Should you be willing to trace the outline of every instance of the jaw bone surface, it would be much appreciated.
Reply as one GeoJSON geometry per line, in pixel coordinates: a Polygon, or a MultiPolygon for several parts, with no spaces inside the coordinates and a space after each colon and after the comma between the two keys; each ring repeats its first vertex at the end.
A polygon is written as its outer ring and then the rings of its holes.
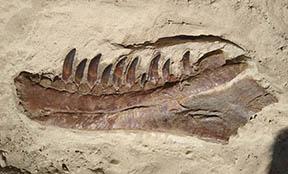
{"type": "MultiPolygon", "coordinates": [[[[141,59],[139,55],[119,57],[119,60],[111,64],[102,65],[101,60],[105,55],[98,54],[89,62],[84,58],[76,67],[74,60],[76,49],[72,49],[64,60],[62,77],[57,76],[53,79],[40,74],[34,74],[23,71],[14,79],[20,103],[24,108],[29,118],[45,125],[52,125],[61,127],[88,130],[135,130],[156,131],[187,135],[196,135],[201,137],[227,141],[231,135],[236,134],[238,128],[246,123],[250,116],[258,112],[264,107],[278,100],[249,76],[240,76],[248,67],[247,63],[239,56],[228,59],[226,50],[217,48],[202,55],[197,60],[192,60],[190,50],[184,52],[177,62],[171,58],[165,58],[165,51],[160,50],[166,46],[166,40],[164,46],[159,48],[160,43],[155,43],[156,54],[152,54],[149,62],[141,73],[136,71],[141,68],[141,59]],[[172,63],[179,65],[181,72],[173,74],[172,63]],[[105,66],[104,71],[100,72],[100,66],[105,66]],[[87,77],[83,74],[88,66],[87,77]],[[85,67],[87,61],[90,65],[85,67]]],[[[173,45],[182,44],[177,37],[177,42],[173,45]]],[[[135,52],[143,51],[144,47],[135,52]]],[[[186,45],[188,40],[183,41],[186,45]]]]}

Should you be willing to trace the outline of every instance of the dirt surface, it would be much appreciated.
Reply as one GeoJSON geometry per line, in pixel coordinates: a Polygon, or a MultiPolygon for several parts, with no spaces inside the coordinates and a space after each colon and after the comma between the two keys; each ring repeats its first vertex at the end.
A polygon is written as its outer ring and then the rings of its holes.
{"type": "Polygon", "coordinates": [[[1,59],[0,70],[1,87],[0,92],[0,172],[37,173],[52,173],[141,174],[157,173],[189,174],[194,172],[201,173],[225,173],[258,174],[269,173],[271,162],[275,156],[275,143],[279,133],[288,128],[288,2],[283,0],[233,0],[155,1],[103,0],[99,1],[37,0],[28,1],[20,0],[9,1],[1,0],[0,7],[0,55],[1,59]],[[61,73],[61,69],[63,58],[71,48],[77,48],[79,58],[92,57],[99,53],[107,56],[107,63],[125,52],[127,47],[147,42],[154,42],[160,38],[186,34],[190,36],[209,35],[217,36],[235,43],[245,49],[245,55],[251,58],[250,63],[255,67],[251,73],[255,79],[270,92],[278,98],[279,102],[266,107],[256,115],[230,139],[228,144],[223,144],[204,141],[195,137],[149,132],[117,131],[81,131],[58,128],[50,126],[43,126],[28,119],[19,105],[13,80],[21,71],[61,73]]]}

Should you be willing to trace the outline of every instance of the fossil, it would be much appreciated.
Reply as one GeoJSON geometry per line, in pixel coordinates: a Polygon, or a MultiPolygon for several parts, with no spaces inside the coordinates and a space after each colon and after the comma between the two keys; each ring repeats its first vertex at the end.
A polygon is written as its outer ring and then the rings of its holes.
{"type": "Polygon", "coordinates": [[[264,107],[278,100],[258,84],[254,79],[244,73],[249,67],[247,59],[243,54],[234,55],[229,53],[229,50],[237,49],[242,50],[237,45],[217,37],[207,36],[190,37],[176,36],[159,39],[155,42],[124,46],[117,46],[130,50],[129,54],[120,56],[111,63],[103,63],[104,55],[98,54],[89,61],[85,59],[81,60],[76,67],[75,59],[76,49],[72,49],[65,57],[62,74],[50,76],[45,74],[35,74],[23,71],[14,79],[20,103],[24,108],[29,118],[45,125],[52,125],[61,127],[88,130],[140,130],[166,132],[183,135],[196,135],[202,138],[221,140],[227,141],[231,135],[235,134],[238,128],[246,123],[252,115],[258,112],[264,107]],[[191,44],[201,44],[202,54],[192,57],[196,50],[191,48],[191,44]],[[167,52],[182,48],[183,52],[177,51],[178,57],[172,54],[168,56],[167,52]],[[141,54],[150,56],[144,60],[141,54]]]}

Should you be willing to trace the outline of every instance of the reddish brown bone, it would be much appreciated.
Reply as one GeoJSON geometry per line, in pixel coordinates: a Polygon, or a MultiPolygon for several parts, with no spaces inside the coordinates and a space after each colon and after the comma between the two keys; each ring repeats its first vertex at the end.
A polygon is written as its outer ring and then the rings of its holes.
{"type": "Polygon", "coordinates": [[[125,57],[123,58],[116,64],[113,75],[113,79],[112,79],[115,86],[121,86],[123,75],[124,77],[124,72],[125,62],[127,58],[128,57],[125,57]]]}
{"type": "Polygon", "coordinates": [[[147,104],[151,104],[149,100],[151,100],[156,103],[161,103],[162,97],[170,99],[170,96],[172,99],[181,98],[189,98],[189,94],[198,95],[198,93],[202,92],[220,85],[225,83],[233,79],[241,72],[247,67],[241,64],[234,65],[228,65],[222,68],[218,69],[214,71],[210,71],[198,76],[187,80],[191,85],[188,87],[183,89],[183,91],[179,91],[177,84],[167,86],[169,87],[164,86],[161,88],[148,91],[144,91],[136,93],[129,93],[121,95],[108,95],[103,97],[101,96],[95,96],[91,95],[87,96],[81,96],[81,94],[74,93],[70,94],[52,89],[47,89],[43,88],[39,85],[34,85],[35,81],[31,83],[31,78],[33,78],[33,74],[25,72],[22,72],[15,80],[18,86],[19,85],[23,84],[30,88],[23,88],[19,86],[21,90],[21,96],[27,100],[26,106],[30,108],[33,112],[48,108],[59,110],[67,110],[75,111],[79,110],[92,112],[93,111],[113,112],[122,109],[136,105],[136,107],[140,103],[147,102],[147,104]],[[44,92],[50,100],[39,100],[43,97],[39,94],[43,92],[44,92]],[[37,91],[38,91],[39,95],[30,95],[37,91]],[[157,98],[160,100],[152,100],[151,96],[157,98]],[[88,100],[90,98],[95,98],[92,100],[88,100]],[[87,98],[88,102],[84,102],[87,98]],[[66,108],[69,104],[70,107],[66,108]],[[167,96],[164,94],[170,94],[167,96]],[[54,100],[56,102],[51,102],[54,100]],[[37,100],[41,101],[36,102],[37,100]]]}
{"type": "Polygon", "coordinates": [[[77,84],[81,84],[80,83],[83,77],[86,64],[87,60],[88,59],[83,59],[79,64],[76,69],[75,76],[75,81],[77,84]]]}
{"type": "Polygon", "coordinates": [[[72,74],[73,63],[76,51],[76,50],[74,47],[67,55],[64,61],[63,66],[62,79],[65,81],[67,81],[72,74]]]}
{"type": "Polygon", "coordinates": [[[253,80],[248,78],[236,81],[230,87],[229,85],[209,93],[205,92],[230,81],[235,78],[238,74],[244,70],[246,66],[242,64],[234,64],[224,66],[211,71],[204,72],[193,78],[186,79],[190,86],[184,86],[182,90],[179,90],[177,83],[168,84],[160,88],[135,93],[133,92],[120,95],[106,95],[98,96],[64,92],[53,89],[46,89],[32,81],[33,74],[22,72],[15,80],[21,101],[25,109],[31,114],[30,117],[44,124],[50,124],[68,128],[103,130],[116,129],[131,129],[155,131],[174,132],[190,135],[195,135],[224,140],[228,140],[229,136],[236,133],[238,127],[246,123],[250,115],[261,110],[264,106],[277,101],[273,96],[268,93],[253,80]]]}
{"type": "Polygon", "coordinates": [[[100,60],[100,59],[102,55],[100,54],[97,55],[90,61],[88,69],[87,79],[90,84],[90,85],[94,85],[95,81],[96,83],[97,77],[97,73],[100,60]]]}
{"type": "Polygon", "coordinates": [[[135,72],[136,74],[136,69],[139,59],[139,57],[136,57],[132,62],[129,67],[126,75],[126,81],[131,87],[136,81],[136,76],[135,72]]]}

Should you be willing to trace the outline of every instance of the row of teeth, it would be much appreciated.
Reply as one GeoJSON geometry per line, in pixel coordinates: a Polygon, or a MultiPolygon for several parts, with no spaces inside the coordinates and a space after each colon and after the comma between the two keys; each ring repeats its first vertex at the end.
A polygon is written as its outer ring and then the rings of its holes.
{"type": "MultiPolygon", "coordinates": [[[[98,77],[99,66],[102,55],[100,53],[91,59],[88,66],[87,74],[84,78],[84,72],[88,60],[84,59],[78,64],[74,71],[74,60],[76,52],[76,49],[74,48],[67,54],[64,61],[63,66],[62,78],[56,76],[53,81],[54,81],[54,87],[61,88],[65,89],[65,85],[67,90],[72,90],[72,85],[75,91],[77,87],[87,92],[91,90],[93,87],[101,85],[102,87],[106,88],[109,86],[113,86],[116,90],[124,86],[130,88],[134,86],[137,86],[141,88],[145,87],[145,85],[151,85],[158,86],[167,82],[171,82],[180,80],[185,76],[189,76],[190,74],[198,71],[197,63],[194,63],[191,67],[190,60],[190,52],[186,51],[183,55],[181,61],[180,60],[182,72],[180,77],[175,77],[170,71],[170,66],[171,62],[168,58],[160,68],[162,77],[160,77],[159,72],[159,61],[161,57],[160,53],[155,54],[150,62],[148,71],[143,73],[138,77],[136,75],[137,67],[139,63],[139,57],[135,57],[135,58],[129,61],[127,57],[123,57],[113,64],[110,64],[104,68],[101,77],[98,77]],[[85,83],[86,79],[88,83],[85,83]]],[[[218,54],[222,54],[222,50],[212,51],[218,54]]]]}

